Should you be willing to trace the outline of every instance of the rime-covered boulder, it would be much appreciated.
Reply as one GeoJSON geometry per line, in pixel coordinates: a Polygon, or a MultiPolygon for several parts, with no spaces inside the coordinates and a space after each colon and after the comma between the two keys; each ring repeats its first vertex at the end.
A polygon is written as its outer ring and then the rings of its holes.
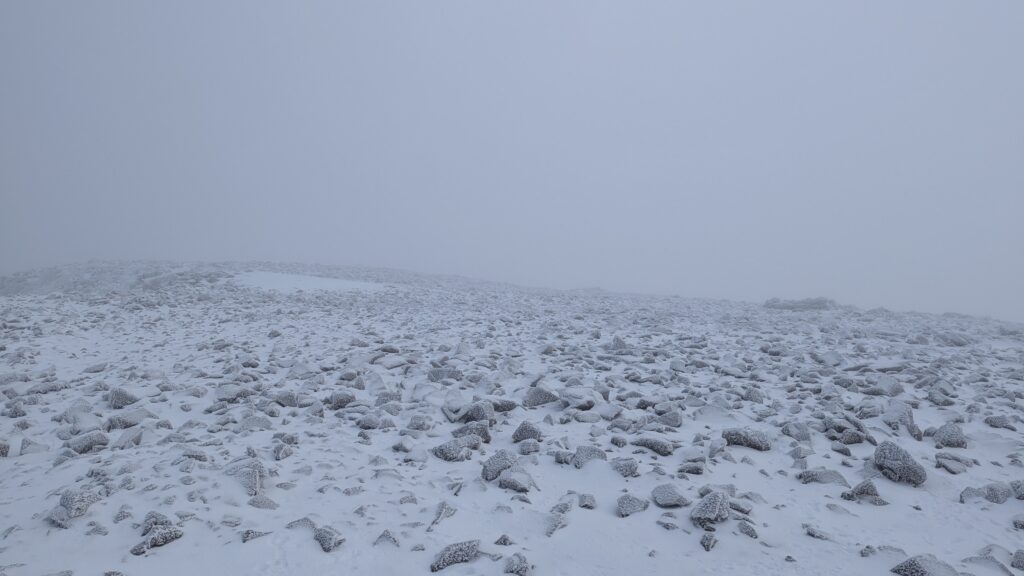
{"type": "Polygon", "coordinates": [[[105,447],[109,442],[107,435],[99,431],[92,431],[69,439],[65,444],[68,448],[79,454],[84,454],[90,452],[94,449],[100,447],[105,447]]]}
{"type": "Polygon", "coordinates": [[[517,443],[527,439],[541,440],[542,436],[541,430],[534,424],[528,421],[523,421],[516,429],[513,433],[512,438],[513,443],[517,443]]]}
{"type": "Polygon", "coordinates": [[[517,459],[515,455],[507,450],[501,449],[496,452],[487,459],[483,464],[481,475],[484,480],[489,481],[493,481],[505,470],[512,467],[516,462],[517,459]]]}
{"type": "Polygon", "coordinates": [[[490,443],[492,439],[488,423],[483,421],[475,421],[464,425],[452,431],[452,435],[457,438],[472,434],[478,436],[485,443],[490,443]]]}
{"type": "Polygon", "coordinates": [[[960,427],[954,423],[947,423],[937,429],[933,437],[937,448],[967,448],[968,445],[966,436],[960,427]]]}
{"type": "Polygon", "coordinates": [[[624,494],[617,499],[617,515],[624,518],[647,509],[649,505],[648,501],[644,499],[638,498],[630,494],[624,494]]]}
{"type": "Polygon", "coordinates": [[[542,387],[530,387],[527,391],[521,404],[527,408],[532,408],[551,403],[556,402],[560,399],[558,395],[542,387]]]}
{"type": "Polygon", "coordinates": [[[1003,482],[993,482],[980,487],[969,487],[964,489],[960,494],[959,499],[962,504],[973,500],[982,499],[989,502],[997,504],[1002,504],[1014,496],[1014,491],[1010,484],[1003,482]]]}
{"type": "Polygon", "coordinates": [[[470,540],[449,545],[444,548],[436,557],[430,568],[431,572],[436,572],[455,564],[471,562],[477,558],[480,554],[479,549],[480,540],[470,540]]]}
{"type": "Polygon", "coordinates": [[[874,483],[869,478],[856,485],[852,489],[841,494],[841,498],[852,501],[866,502],[875,505],[886,505],[889,503],[881,498],[874,483]]]}
{"type": "Polygon", "coordinates": [[[927,480],[927,474],[925,470],[908,452],[889,440],[880,443],[874,452],[874,464],[886,478],[895,482],[904,482],[918,487],[927,480]]]}
{"type": "Polygon", "coordinates": [[[535,484],[533,479],[526,470],[518,466],[514,466],[501,472],[498,477],[498,484],[499,488],[510,490],[521,493],[527,493],[535,484]]]}
{"type": "Polygon", "coordinates": [[[529,576],[531,570],[531,566],[529,562],[523,554],[516,552],[505,561],[504,573],[508,574],[512,574],[516,576],[529,576]]]}
{"type": "Polygon", "coordinates": [[[691,521],[697,526],[704,529],[714,524],[727,520],[730,514],[729,497],[727,493],[717,490],[713,490],[705,495],[702,499],[695,504],[691,512],[690,517],[691,521]]]}
{"type": "Polygon", "coordinates": [[[658,506],[662,508],[671,508],[688,506],[691,502],[684,496],[680,493],[674,484],[661,484],[652,489],[651,500],[658,506]]]}
{"type": "Polygon", "coordinates": [[[572,458],[571,462],[574,467],[578,469],[582,468],[589,461],[597,459],[602,460],[607,460],[607,455],[602,449],[589,445],[581,445],[576,448],[574,456],[572,458]]]}
{"type": "Polygon", "coordinates": [[[846,479],[838,471],[826,469],[822,467],[804,470],[797,474],[797,479],[804,484],[812,483],[827,484],[835,484],[849,488],[850,486],[846,479]]]}
{"type": "Polygon", "coordinates": [[[638,446],[648,449],[662,456],[670,456],[674,450],[674,445],[669,441],[662,438],[650,437],[643,437],[633,441],[632,444],[638,446]]]}
{"type": "Polygon", "coordinates": [[[58,505],[48,514],[47,519],[52,525],[65,529],[69,528],[71,520],[78,517],[83,516],[91,505],[100,500],[100,496],[92,492],[79,490],[66,490],[62,494],[58,505]]]}
{"type": "Polygon", "coordinates": [[[468,460],[472,455],[472,450],[480,448],[481,438],[473,434],[469,434],[446,442],[431,449],[431,453],[435,456],[446,461],[452,462],[468,460]]]}
{"type": "Polygon", "coordinates": [[[139,398],[130,392],[120,387],[113,387],[108,394],[108,402],[111,408],[116,409],[120,409],[135,403],[138,402],[139,398]]]}
{"type": "Polygon", "coordinates": [[[336,529],[330,526],[314,527],[313,534],[313,538],[319,545],[323,552],[329,553],[343,544],[345,540],[336,529]]]}
{"type": "Polygon", "coordinates": [[[636,459],[629,457],[619,457],[611,459],[610,463],[611,467],[622,476],[627,478],[636,476],[637,474],[639,464],[636,459]]]}
{"type": "Polygon", "coordinates": [[[1002,415],[997,415],[984,418],[984,422],[989,426],[995,428],[1006,429],[1014,432],[1018,430],[1011,422],[1008,416],[1002,415]]]}
{"type": "Polygon", "coordinates": [[[353,393],[346,391],[334,391],[323,402],[325,407],[330,410],[341,410],[357,400],[353,393]]]}
{"type": "Polygon", "coordinates": [[[183,536],[183,531],[173,525],[169,518],[159,512],[151,511],[146,516],[142,525],[142,535],[145,539],[130,550],[133,555],[142,555],[151,548],[160,547],[180,538],[183,536]]]}
{"type": "Polygon", "coordinates": [[[763,432],[747,428],[731,428],[722,431],[722,438],[726,440],[727,445],[734,445],[746,447],[761,451],[767,451],[771,449],[771,442],[767,435],[763,432]]]}
{"type": "Polygon", "coordinates": [[[925,554],[912,557],[893,567],[890,571],[900,576],[959,576],[958,571],[948,564],[939,560],[934,556],[930,554],[925,554]]]}

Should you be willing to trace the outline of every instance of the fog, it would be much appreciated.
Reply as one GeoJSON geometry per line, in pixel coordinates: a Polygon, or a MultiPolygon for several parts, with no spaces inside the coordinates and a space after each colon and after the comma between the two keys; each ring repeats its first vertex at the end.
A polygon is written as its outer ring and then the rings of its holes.
{"type": "Polygon", "coordinates": [[[384,266],[562,288],[581,287],[747,300],[824,295],[857,306],[938,312],[955,311],[1024,321],[1024,4],[1014,0],[980,3],[925,0],[894,3],[752,2],[103,2],[0,2],[0,273],[94,259],[274,260],[384,266]]]}

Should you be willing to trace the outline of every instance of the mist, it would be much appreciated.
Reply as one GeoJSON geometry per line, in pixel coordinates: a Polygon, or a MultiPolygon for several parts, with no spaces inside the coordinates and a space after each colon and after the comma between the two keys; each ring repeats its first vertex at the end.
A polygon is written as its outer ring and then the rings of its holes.
{"type": "Polygon", "coordinates": [[[826,296],[855,306],[978,314],[1024,322],[1024,74],[1024,4],[1006,0],[979,4],[931,0],[894,3],[468,2],[4,2],[0,12],[0,273],[93,259],[274,260],[392,267],[559,288],[581,287],[757,301],[772,297],[826,296]]]}

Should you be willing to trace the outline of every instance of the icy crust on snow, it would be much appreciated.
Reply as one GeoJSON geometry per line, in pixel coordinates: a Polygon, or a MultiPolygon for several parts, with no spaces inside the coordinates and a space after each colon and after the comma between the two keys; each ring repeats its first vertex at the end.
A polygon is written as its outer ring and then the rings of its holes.
{"type": "Polygon", "coordinates": [[[179,575],[183,572],[268,575],[338,573],[397,574],[675,574],[681,565],[696,574],[913,574],[996,573],[1024,569],[1021,402],[1024,397],[1024,331],[1021,326],[965,316],[863,311],[822,299],[775,301],[760,305],[576,291],[551,291],[385,270],[273,264],[100,263],[0,277],[0,573],[11,576],[45,574],[179,575]]]}

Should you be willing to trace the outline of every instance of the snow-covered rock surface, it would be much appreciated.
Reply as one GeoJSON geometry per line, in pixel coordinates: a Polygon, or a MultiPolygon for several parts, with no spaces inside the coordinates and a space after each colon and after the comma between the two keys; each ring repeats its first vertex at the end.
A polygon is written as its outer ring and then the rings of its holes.
{"type": "Polygon", "coordinates": [[[576,291],[551,291],[393,271],[291,265],[122,263],[61,268],[0,279],[0,574],[12,576],[58,573],[148,575],[219,574],[610,574],[771,574],[998,573],[1024,566],[1024,474],[1021,430],[1024,389],[1024,333],[1019,325],[962,316],[862,311],[821,299],[750,304],[576,291]]]}

